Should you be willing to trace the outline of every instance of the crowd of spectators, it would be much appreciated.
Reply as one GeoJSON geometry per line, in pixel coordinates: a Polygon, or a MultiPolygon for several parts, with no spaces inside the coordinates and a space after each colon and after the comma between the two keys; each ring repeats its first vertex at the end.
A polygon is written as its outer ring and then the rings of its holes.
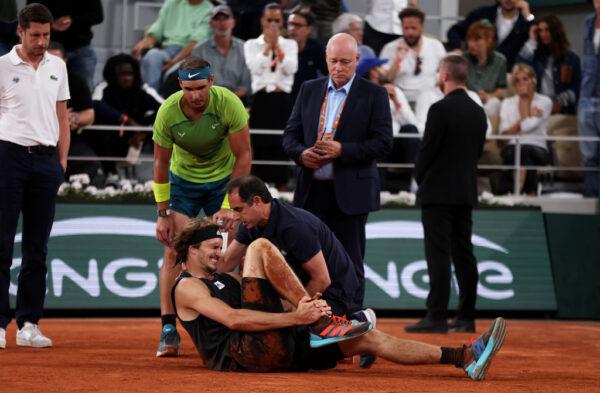
{"type": "MultiPolygon", "coordinates": [[[[385,87],[389,95],[394,134],[422,134],[429,107],[443,96],[438,84],[438,70],[441,59],[450,51],[462,53],[469,63],[467,86],[470,97],[484,108],[488,118],[488,133],[528,135],[521,142],[521,164],[538,166],[552,163],[552,146],[545,140],[534,137],[547,135],[550,116],[579,116],[580,134],[598,136],[595,101],[599,97],[598,47],[600,31],[593,19],[586,24],[584,57],[588,60],[582,74],[581,58],[571,49],[567,33],[559,17],[552,15],[536,20],[526,0],[499,0],[473,10],[448,30],[445,43],[425,32],[425,15],[416,0],[368,0],[366,17],[349,13],[343,1],[304,0],[212,2],[208,0],[166,0],[156,20],[145,31],[143,38],[128,53],[110,57],[104,68],[104,80],[97,85],[93,83],[96,56],[91,45],[92,26],[103,22],[102,1],[27,0],[45,4],[54,16],[52,39],[67,63],[72,94],[70,119],[73,136],[71,156],[128,157],[144,147],[144,134],[139,132],[95,132],[82,129],[91,124],[128,125],[150,125],[161,102],[179,88],[176,70],[183,59],[192,54],[208,61],[215,76],[215,84],[229,89],[242,99],[249,111],[251,129],[284,129],[302,82],[327,75],[324,46],[333,34],[347,32],[359,43],[360,60],[357,75],[385,87]],[[579,103],[580,91],[587,98],[579,103]]],[[[281,138],[273,135],[252,135],[254,160],[287,160],[281,146],[281,138]]],[[[15,1],[5,1],[0,8],[0,54],[5,53],[15,42],[15,1]]],[[[382,161],[409,164],[415,162],[419,139],[395,138],[393,155],[382,161]]],[[[292,174],[286,166],[255,165],[254,173],[281,188],[287,187],[292,174]]],[[[511,165],[515,162],[514,140],[507,143],[486,143],[491,163],[511,165]]],[[[115,162],[74,164],[72,170],[82,170],[91,174],[99,172],[112,181],[118,172],[115,162]]],[[[538,188],[535,171],[522,172],[519,181],[522,193],[535,194],[538,188]]],[[[581,142],[584,165],[598,167],[597,143],[581,142]]],[[[507,174],[491,186],[493,191],[509,192],[513,183],[507,174]]],[[[597,195],[598,180],[585,173],[585,195],[597,195]]],[[[406,171],[400,188],[410,189],[411,171],[406,171]]],[[[595,0],[596,14],[600,11],[600,0],[595,0]]],[[[393,179],[397,171],[386,171],[393,179]]]]}

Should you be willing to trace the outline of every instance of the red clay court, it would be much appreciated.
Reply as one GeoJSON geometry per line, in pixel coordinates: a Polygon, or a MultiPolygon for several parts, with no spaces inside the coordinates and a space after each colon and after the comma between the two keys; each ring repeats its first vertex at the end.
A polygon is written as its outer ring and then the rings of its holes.
{"type": "MultiPolygon", "coordinates": [[[[401,366],[379,359],[370,370],[362,370],[355,365],[343,364],[332,370],[319,372],[258,374],[214,372],[200,367],[197,354],[187,334],[180,328],[182,335],[182,349],[180,358],[160,359],[154,357],[160,326],[159,319],[44,319],[40,327],[54,340],[54,349],[36,349],[15,347],[15,324],[11,323],[7,331],[7,348],[0,351],[0,392],[32,391],[41,392],[252,392],[464,392],[600,392],[600,322],[584,322],[508,320],[507,336],[503,347],[495,359],[484,382],[475,382],[465,377],[463,371],[449,366],[401,366]]],[[[386,319],[378,321],[378,327],[386,332],[439,345],[461,345],[475,335],[456,333],[441,335],[407,335],[402,328],[412,320],[386,319]]],[[[489,327],[491,320],[478,320],[478,334],[489,327]]]]}

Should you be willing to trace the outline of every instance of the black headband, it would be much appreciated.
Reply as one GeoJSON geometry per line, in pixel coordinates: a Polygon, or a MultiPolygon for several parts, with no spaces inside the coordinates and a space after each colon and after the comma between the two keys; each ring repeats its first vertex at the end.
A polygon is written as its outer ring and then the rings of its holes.
{"type": "Polygon", "coordinates": [[[198,244],[206,240],[217,238],[223,238],[221,234],[217,225],[210,225],[194,232],[189,240],[189,244],[192,245],[198,244]]]}

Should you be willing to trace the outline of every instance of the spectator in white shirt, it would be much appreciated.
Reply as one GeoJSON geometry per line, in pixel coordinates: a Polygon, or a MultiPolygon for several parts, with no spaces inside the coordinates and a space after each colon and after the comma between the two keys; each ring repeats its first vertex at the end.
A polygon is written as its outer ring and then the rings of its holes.
{"type": "Polygon", "coordinates": [[[369,13],[365,16],[364,35],[364,43],[369,46],[378,54],[385,44],[398,38],[402,35],[402,29],[399,18],[397,16],[405,7],[417,7],[417,0],[369,0],[369,13]]]}
{"type": "Polygon", "coordinates": [[[404,92],[409,102],[415,102],[420,92],[433,88],[437,81],[437,74],[440,62],[446,54],[443,44],[439,40],[423,35],[425,14],[421,10],[414,8],[405,8],[399,15],[402,25],[404,36],[385,45],[379,57],[390,60],[387,67],[389,79],[404,92]]]}
{"type": "MultiPolygon", "coordinates": [[[[291,113],[292,106],[291,97],[291,92],[298,65],[298,46],[295,40],[285,38],[281,36],[284,21],[282,7],[277,3],[270,3],[265,6],[261,19],[262,33],[258,38],[248,40],[244,45],[244,53],[247,66],[251,73],[253,100],[251,107],[249,124],[251,128],[283,130],[291,113]]],[[[266,135],[252,135],[252,142],[254,153],[254,158],[258,160],[284,160],[288,159],[283,151],[280,136],[266,135]]],[[[257,166],[253,173],[267,182],[282,186],[288,181],[287,167],[275,166],[257,166]]]]}
{"type": "MultiPolygon", "coordinates": [[[[549,155],[546,140],[533,137],[546,135],[548,119],[551,113],[553,104],[549,97],[536,93],[536,86],[537,82],[535,72],[530,66],[523,64],[516,64],[511,75],[511,85],[516,92],[514,96],[505,99],[502,103],[500,113],[500,123],[499,130],[501,134],[510,135],[521,135],[526,137],[521,138],[521,165],[528,166],[540,166],[549,164],[549,155]]],[[[519,179],[519,191],[529,194],[535,194],[537,190],[537,171],[521,169],[519,179]]],[[[501,154],[505,165],[512,165],[515,161],[515,140],[510,140],[508,144],[503,147],[501,154]]]]}

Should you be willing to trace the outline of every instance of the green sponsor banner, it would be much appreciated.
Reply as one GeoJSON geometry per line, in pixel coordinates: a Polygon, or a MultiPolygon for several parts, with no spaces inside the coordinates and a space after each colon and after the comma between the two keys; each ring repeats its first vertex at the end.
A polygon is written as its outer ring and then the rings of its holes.
{"type": "MultiPolygon", "coordinates": [[[[556,310],[556,303],[542,214],[539,210],[490,209],[473,211],[473,234],[472,241],[480,275],[478,289],[477,310],[556,310]]],[[[420,219],[420,211],[416,209],[390,209],[371,214],[367,227],[367,247],[365,261],[365,274],[367,278],[365,304],[379,309],[424,309],[429,286],[423,243],[423,231],[420,219]]],[[[452,293],[450,307],[455,307],[457,303],[457,284],[454,275],[451,287],[452,293]]]]}
{"type": "MultiPolygon", "coordinates": [[[[48,266],[46,308],[77,309],[120,308],[159,308],[158,270],[162,262],[162,247],[155,238],[155,207],[150,205],[59,204],[48,248],[48,266]]],[[[483,210],[474,212],[474,244],[481,277],[478,289],[478,309],[537,310],[556,310],[556,305],[541,211],[533,210],[483,210]]],[[[365,259],[367,283],[366,305],[383,309],[423,309],[428,289],[428,280],[423,251],[423,236],[419,210],[413,209],[390,209],[371,214],[367,228],[367,254],[365,259]]],[[[11,284],[9,290],[13,307],[17,288],[17,276],[21,260],[20,251],[21,234],[19,229],[15,242],[15,254],[11,271],[11,284]]],[[[456,285],[454,281],[451,307],[456,303],[456,285]]]]}

